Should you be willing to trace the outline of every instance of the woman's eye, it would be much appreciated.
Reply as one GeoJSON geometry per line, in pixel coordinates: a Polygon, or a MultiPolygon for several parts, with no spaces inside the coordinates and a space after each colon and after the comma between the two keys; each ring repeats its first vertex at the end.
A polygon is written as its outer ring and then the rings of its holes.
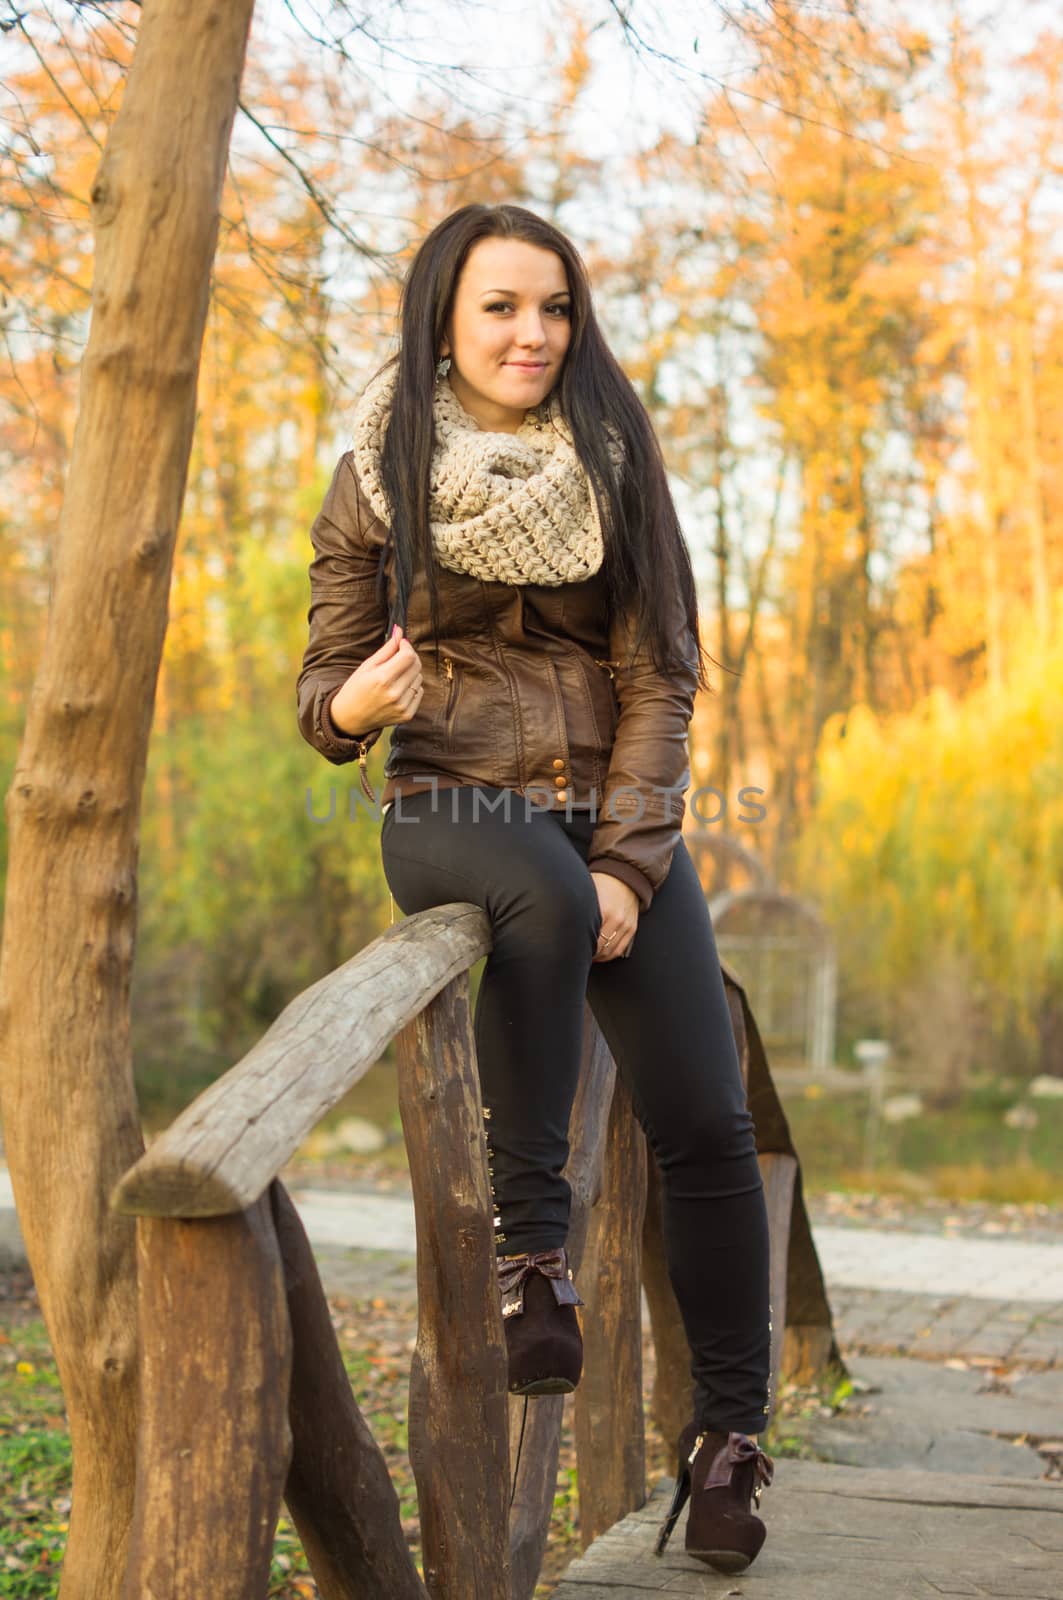
{"type": "MultiPolygon", "coordinates": [[[[569,316],[571,310],[567,304],[555,304],[543,308],[548,312],[554,314],[559,318],[565,318],[569,316]]],[[[512,303],[499,301],[488,304],[484,309],[489,312],[512,310],[512,303]]]]}

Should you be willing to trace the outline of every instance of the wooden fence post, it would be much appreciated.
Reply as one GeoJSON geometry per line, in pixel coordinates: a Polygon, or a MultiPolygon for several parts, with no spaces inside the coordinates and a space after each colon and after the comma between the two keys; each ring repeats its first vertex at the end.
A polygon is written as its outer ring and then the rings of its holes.
{"type": "Polygon", "coordinates": [[[365,1600],[384,1595],[390,1600],[425,1600],[425,1592],[403,1534],[398,1499],[383,1455],[355,1401],[337,1341],[312,1250],[296,1210],[282,1183],[275,1179],[269,1192],[283,1265],[293,1345],[289,1414],[293,1448],[284,1497],[299,1534],[322,1600],[365,1600]]]}
{"type": "Polygon", "coordinates": [[[651,1401],[651,1415],[670,1453],[683,1427],[690,1421],[694,1411],[694,1385],[690,1370],[690,1352],[685,1330],[666,1264],[661,1209],[662,1196],[661,1179],[653,1152],[647,1150],[647,1189],[642,1242],[642,1277],[648,1303],[655,1357],[655,1373],[651,1401]]]}
{"type": "Polygon", "coordinates": [[[268,1585],[274,1535],[289,1458],[288,1394],[291,1348],[282,1269],[267,1196],[249,1210],[223,1217],[191,1221],[140,1217],[137,1224],[140,1357],[135,1505],[122,1600],[205,1600],[262,1600],[268,1585]]]}
{"type": "Polygon", "coordinates": [[[600,1195],[593,1209],[580,1292],[587,1303],[584,1315],[584,1375],[575,1395],[575,1428],[579,1469],[580,1538],[584,1549],[606,1529],[646,1502],[641,1335],[641,1240],[646,1193],[646,1143],[623,1079],[615,1074],[600,1195]]]}
{"type": "Polygon", "coordinates": [[[508,1519],[509,1480],[507,1358],[496,1272],[481,1100],[469,1006],[468,972],[460,972],[397,1036],[400,1111],[408,1152],[417,1228],[418,1331],[411,1371],[409,1403],[409,1450],[419,1496],[425,1586],[434,1600],[511,1600],[508,1519]]]}
{"type": "MultiPolygon", "coordinates": [[[[585,1285],[593,1269],[587,1265],[585,1251],[592,1205],[600,1187],[615,1069],[614,1062],[589,1006],[585,1004],[580,1076],[570,1121],[569,1156],[564,1170],[572,1195],[567,1252],[580,1295],[586,1300],[585,1285]]],[[[510,1515],[513,1600],[532,1600],[547,1543],[555,1494],[565,1396],[542,1396],[528,1403],[526,1428],[510,1515]]],[[[511,1458],[515,1454],[525,1403],[524,1399],[510,1397],[511,1458]]]]}

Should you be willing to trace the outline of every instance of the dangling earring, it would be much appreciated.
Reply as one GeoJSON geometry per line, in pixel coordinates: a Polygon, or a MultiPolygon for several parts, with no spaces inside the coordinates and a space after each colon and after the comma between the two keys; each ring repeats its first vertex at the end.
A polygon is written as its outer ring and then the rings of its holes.
{"type": "Polygon", "coordinates": [[[436,371],[436,379],[447,376],[451,366],[451,358],[448,356],[444,356],[437,362],[436,371]]]}

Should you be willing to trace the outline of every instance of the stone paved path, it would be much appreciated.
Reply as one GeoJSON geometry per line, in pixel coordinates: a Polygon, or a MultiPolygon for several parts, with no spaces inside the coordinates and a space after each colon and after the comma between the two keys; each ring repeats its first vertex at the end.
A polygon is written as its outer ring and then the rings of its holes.
{"type": "Polygon", "coordinates": [[[838,1340],[847,1354],[882,1354],[887,1352],[933,1360],[966,1357],[1034,1368],[1063,1367],[1063,1304],[1058,1301],[1016,1302],[950,1295],[908,1294],[874,1289],[837,1287],[828,1277],[828,1287],[838,1340]]]}
{"type": "MultiPolygon", "coordinates": [[[[816,1225],[814,1231],[818,1253],[829,1283],[835,1289],[871,1289],[943,1299],[955,1297],[1013,1304],[1063,1303],[1063,1243],[1029,1243],[1011,1238],[961,1239],[901,1230],[816,1225]]],[[[355,1189],[293,1188],[292,1193],[312,1243],[415,1253],[414,1207],[411,1198],[355,1189]]],[[[14,1205],[7,1168],[0,1165],[0,1210],[12,1210],[14,1205]]]]}
{"type": "MultiPolygon", "coordinates": [[[[912,1231],[822,1224],[813,1228],[842,1346],[850,1353],[896,1353],[939,1359],[964,1355],[1038,1367],[1063,1366],[1063,1243],[1025,1243],[1012,1238],[958,1239],[912,1231]]],[[[292,1193],[316,1251],[329,1262],[329,1285],[352,1293],[414,1295],[415,1213],[407,1195],[386,1195],[360,1189],[293,1188],[292,1193]]],[[[0,1247],[16,1233],[10,1182],[6,1168],[0,1165],[0,1247]]]]}

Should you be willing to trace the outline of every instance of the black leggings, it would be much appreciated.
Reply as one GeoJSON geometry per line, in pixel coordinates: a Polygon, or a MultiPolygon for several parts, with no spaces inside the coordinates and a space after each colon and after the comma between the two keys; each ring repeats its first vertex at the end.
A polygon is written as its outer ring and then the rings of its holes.
{"type": "Polygon", "coordinates": [[[769,1243],[763,1186],[707,904],[688,851],[680,840],[666,879],[639,920],[629,956],[593,963],[601,919],[595,884],[585,865],[594,824],[590,813],[529,809],[520,793],[483,786],[465,786],[402,797],[384,814],[381,837],[383,866],[394,900],[406,915],[457,900],[482,906],[490,921],[494,942],[482,974],[475,1014],[475,1046],[492,1156],[498,1254],[555,1248],[566,1241],[572,1192],[562,1175],[580,1063],[585,1000],[589,1001],[659,1166],[667,1265],[691,1350],[696,1416],[701,1427],[757,1433],[765,1428],[770,1364],[769,1243]]]}

